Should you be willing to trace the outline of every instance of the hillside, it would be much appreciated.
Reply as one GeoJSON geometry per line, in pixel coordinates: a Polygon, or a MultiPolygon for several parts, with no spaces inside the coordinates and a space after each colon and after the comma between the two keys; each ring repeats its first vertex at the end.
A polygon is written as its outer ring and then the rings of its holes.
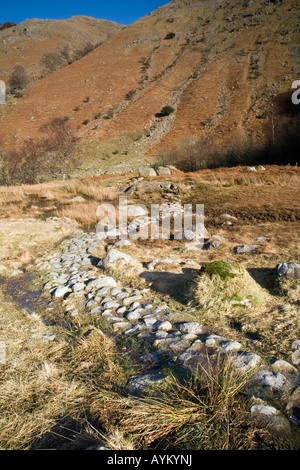
{"type": "Polygon", "coordinates": [[[67,117],[77,136],[92,146],[95,157],[116,164],[140,162],[142,156],[155,155],[170,151],[180,144],[210,136],[217,145],[231,141],[261,143],[273,129],[278,115],[289,115],[293,110],[290,100],[292,82],[296,79],[299,68],[298,22],[299,6],[296,0],[275,1],[255,0],[211,0],[202,2],[181,0],[173,0],[120,32],[83,58],[69,66],[49,75],[26,91],[23,99],[6,110],[1,123],[0,139],[7,148],[16,148],[26,139],[40,137],[40,126],[57,117],[67,117]],[[165,117],[158,115],[165,104],[174,108],[174,112],[165,117]]]}
{"type": "Polygon", "coordinates": [[[6,23],[0,27],[0,79],[8,83],[15,66],[22,66],[25,70],[29,84],[38,80],[57,68],[68,65],[68,62],[72,61],[89,47],[93,47],[103,42],[121,30],[123,26],[106,20],[102,20],[83,16],[75,16],[65,20],[50,20],[32,19],[24,21],[17,25],[11,22],[6,23]]]}

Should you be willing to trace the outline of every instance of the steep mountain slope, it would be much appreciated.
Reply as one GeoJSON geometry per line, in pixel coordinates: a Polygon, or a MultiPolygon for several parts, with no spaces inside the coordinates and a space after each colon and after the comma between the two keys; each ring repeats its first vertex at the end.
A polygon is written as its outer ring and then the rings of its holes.
{"type": "Polygon", "coordinates": [[[108,21],[82,16],[78,16],[63,20],[45,20],[35,19],[27,20],[17,25],[13,23],[5,23],[0,30],[0,79],[8,82],[14,67],[23,66],[27,74],[29,82],[35,81],[53,69],[66,65],[75,58],[77,54],[83,51],[89,46],[94,46],[103,42],[121,30],[124,26],[108,21]]]}
{"type": "MultiPolygon", "coordinates": [[[[24,99],[7,111],[1,122],[0,138],[6,146],[13,147],[20,145],[25,139],[39,137],[39,127],[55,117],[67,117],[79,137],[104,142],[117,137],[121,140],[125,133],[140,131],[140,138],[132,143],[138,159],[143,154],[157,154],[173,148],[186,138],[192,139],[210,135],[218,142],[224,142],[237,136],[254,141],[262,140],[270,128],[275,113],[289,113],[291,88],[299,70],[299,6],[297,0],[272,1],[266,0],[208,0],[200,2],[195,0],[174,0],[125,29],[80,60],[67,67],[49,75],[26,91],[24,99]],[[167,104],[174,108],[174,112],[165,117],[159,115],[161,108],[167,104]],[[288,104],[286,111],[280,103],[288,104]]],[[[122,148],[124,154],[129,150],[122,148]]]]}

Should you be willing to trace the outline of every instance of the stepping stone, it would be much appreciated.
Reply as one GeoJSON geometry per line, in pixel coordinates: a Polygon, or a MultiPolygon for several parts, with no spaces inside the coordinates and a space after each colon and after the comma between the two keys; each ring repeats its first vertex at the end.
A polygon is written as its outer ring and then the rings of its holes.
{"type": "Polygon", "coordinates": [[[250,369],[251,369],[258,365],[261,361],[261,357],[258,355],[254,353],[250,352],[238,352],[235,357],[230,358],[234,367],[240,372],[243,373],[250,369]]]}
{"type": "Polygon", "coordinates": [[[169,331],[173,329],[173,325],[168,321],[158,321],[154,324],[154,328],[161,331],[169,331]]]}
{"type": "Polygon", "coordinates": [[[66,286],[56,287],[54,294],[54,297],[57,298],[63,297],[64,295],[72,291],[71,290],[69,287],[66,286]]]}
{"type": "Polygon", "coordinates": [[[241,348],[242,344],[236,341],[229,341],[221,344],[222,351],[226,353],[228,352],[235,351],[241,348]]]}
{"type": "Polygon", "coordinates": [[[116,333],[119,330],[123,330],[130,327],[130,323],[128,322],[122,321],[124,322],[120,321],[122,322],[117,322],[113,324],[113,329],[116,333]]]}
{"type": "Polygon", "coordinates": [[[137,296],[133,296],[125,298],[124,297],[123,304],[123,305],[128,306],[141,299],[143,297],[140,295],[135,295],[137,296]]]}
{"type": "Polygon", "coordinates": [[[101,277],[103,278],[96,279],[92,281],[89,282],[87,286],[89,290],[90,289],[99,289],[103,287],[117,287],[116,281],[111,277],[101,277]]]}
{"type": "Polygon", "coordinates": [[[141,313],[138,311],[132,311],[130,312],[125,315],[126,319],[131,320],[129,321],[134,321],[139,319],[141,317],[141,313]]]}
{"type": "Polygon", "coordinates": [[[42,335],[43,338],[48,340],[50,341],[54,341],[55,337],[56,337],[55,334],[47,333],[46,333],[42,335]]]}
{"type": "Polygon", "coordinates": [[[234,248],[234,252],[237,254],[246,253],[250,254],[252,253],[256,253],[257,251],[260,247],[260,245],[242,245],[234,248]]]}
{"type": "Polygon", "coordinates": [[[197,322],[185,322],[187,323],[182,323],[178,325],[178,329],[183,333],[188,333],[199,334],[203,333],[203,326],[197,322]]]}
{"type": "Polygon", "coordinates": [[[121,305],[117,302],[106,302],[103,304],[103,308],[106,309],[110,309],[117,308],[121,305]]]}

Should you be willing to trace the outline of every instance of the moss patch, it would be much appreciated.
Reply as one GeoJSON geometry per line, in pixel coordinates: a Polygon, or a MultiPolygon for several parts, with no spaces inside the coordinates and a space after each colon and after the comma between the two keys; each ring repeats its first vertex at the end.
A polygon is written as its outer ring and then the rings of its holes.
{"type": "Polygon", "coordinates": [[[224,261],[220,260],[222,261],[216,261],[209,263],[208,262],[205,266],[205,272],[206,272],[211,275],[218,275],[222,277],[224,279],[231,278],[235,278],[238,274],[242,273],[242,269],[237,263],[224,261]]]}
{"type": "Polygon", "coordinates": [[[268,292],[255,282],[246,269],[236,263],[221,261],[216,261],[211,263],[206,264],[202,274],[198,277],[191,291],[191,297],[192,303],[205,309],[222,308],[223,313],[228,313],[232,308],[231,300],[238,300],[249,299],[252,305],[258,306],[263,304],[265,300],[268,296],[268,292]]]}

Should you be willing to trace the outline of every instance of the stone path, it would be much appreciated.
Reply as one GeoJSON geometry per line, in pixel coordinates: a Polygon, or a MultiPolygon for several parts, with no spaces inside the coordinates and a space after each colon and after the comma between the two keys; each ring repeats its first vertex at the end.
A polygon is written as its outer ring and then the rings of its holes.
{"type": "MultiPolygon", "coordinates": [[[[105,274],[105,263],[98,258],[97,251],[100,242],[98,233],[86,233],[75,231],[72,239],[66,242],[59,253],[36,266],[48,274],[43,275],[44,290],[49,292],[52,298],[48,308],[53,308],[53,302],[59,299],[64,307],[66,316],[74,317],[84,311],[103,318],[111,325],[116,334],[133,336],[148,342],[154,351],[140,358],[144,364],[149,364],[149,371],[141,376],[132,377],[129,386],[130,393],[140,392],[148,385],[164,379],[159,372],[160,365],[171,364],[195,371],[207,364],[207,359],[215,357],[218,353],[229,358],[236,369],[243,374],[257,365],[258,370],[249,380],[249,392],[256,400],[251,409],[254,417],[258,415],[277,426],[289,428],[290,424],[274,406],[277,400],[284,403],[289,413],[290,422],[300,426],[300,398],[299,394],[300,376],[298,369],[285,361],[278,360],[267,366],[258,354],[244,350],[239,342],[217,335],[196,321],[185,321],[184,314],[172,311],[167,304],[159,304],[151,295],[151,289],[135,289],[122,285],[111,276],[105,274]],[[269,409],[268,401],[272,401],[273,411],[269,409]],[[98,267],[99,261],[103,268],[98,267]]],[[[296,353],[300,348],[300,341],[298,347],[294,346],[296,353]]]]}

